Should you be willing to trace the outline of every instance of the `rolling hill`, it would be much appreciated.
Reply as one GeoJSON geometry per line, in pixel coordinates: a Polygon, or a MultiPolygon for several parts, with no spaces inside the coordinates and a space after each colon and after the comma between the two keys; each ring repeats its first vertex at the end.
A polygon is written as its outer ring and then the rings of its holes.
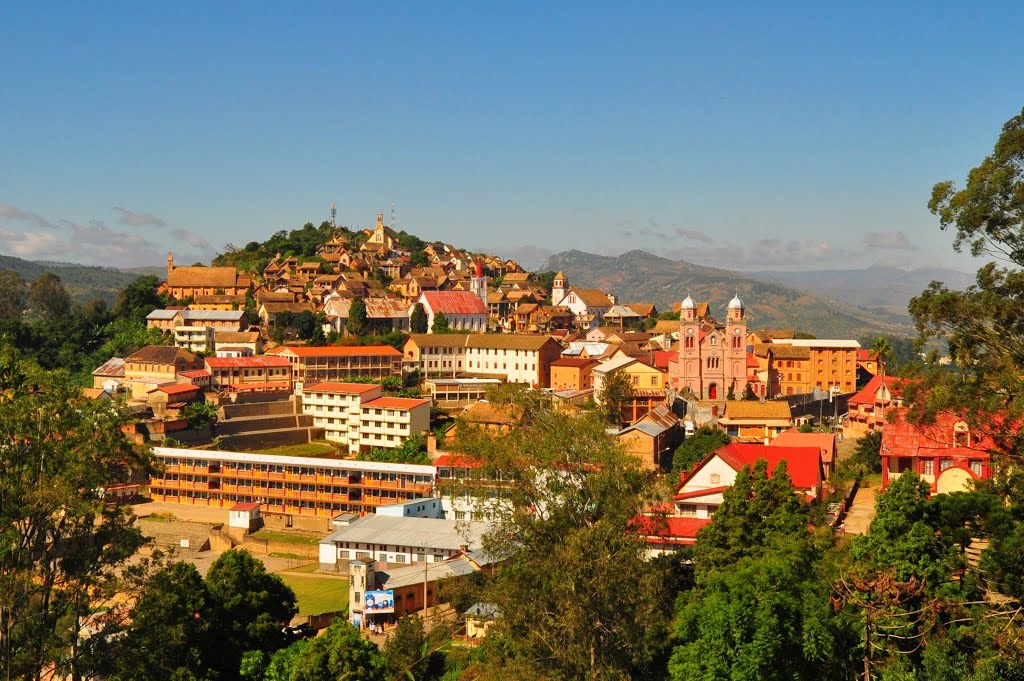
{"type": "Polygon", "coordinates": [[[0,255],[0,270],[12,270],[29,282],[48,272],[57,275],[68,289],[74,302],[85,303],[98,297],[111,304],[115,301],[120,290],[140,276],[158,271],[157,268],[134,268],[138,271],[124,271],[113,268],[44,261],[31,261],[11,256],[0,255]]]}
{"type": "Polygon", "coordinates": [[[687,295],[709,302],[716,317],[724,319],[725,306],[735,293],[745,302],[749,328],[791,328],[808,332],[818,337],[857,338],[878,334],[911,335],[912,329],[904,316],[851,305],[842,300],[815,295],[780,283],[760,280],[745,274],[662,258],[637,250],[614,257],[601,256],[574,250],[549,256],[541,266],[541,271],[564,271],[571,285],[599,288],[616,294],[621,302],[653,302],[662,311],[668,310],[687,295]]]}

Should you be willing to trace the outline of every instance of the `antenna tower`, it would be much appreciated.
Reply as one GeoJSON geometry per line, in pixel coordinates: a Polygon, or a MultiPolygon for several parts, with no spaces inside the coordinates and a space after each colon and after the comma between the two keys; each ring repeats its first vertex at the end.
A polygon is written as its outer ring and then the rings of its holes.
{"type": "Polygon", "coordinates": [[[331,204],[330,210],[331,222],[332,228],[336,228],[336,206],[334,201],[331,204]]]}
{"type": "Polygon", "coordinates": [[[396,229],[396,209],[394,201],[391,207],[391,228],[394,232],[396,229]]]}

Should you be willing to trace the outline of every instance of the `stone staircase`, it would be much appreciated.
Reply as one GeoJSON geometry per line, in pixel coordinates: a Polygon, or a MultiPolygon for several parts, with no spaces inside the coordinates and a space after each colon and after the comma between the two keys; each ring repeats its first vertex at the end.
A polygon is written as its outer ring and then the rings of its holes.
{"type": "Polygon", "coordinates": [[[324,438],[324,428],[314,428],[312,417],[301,413],[301,403],[294,398],[273,401],[238,404],[227,404],[222,407],[223,416],[216,429],[216,436],[220,438],[220,448],[227,450],[242,451],[305,443],[324,438]]]}
{"type": "Polygon", "coordinates": [[[192,556],[210,548],[210,530],[212,526],[207,524],[172,520],[154,520],[143,517],[137,519],[135,523],[145,537],[149,538],[149,546],[154,549],[159,549],[166,552],[172,549],[178,556],[192,556]]]}

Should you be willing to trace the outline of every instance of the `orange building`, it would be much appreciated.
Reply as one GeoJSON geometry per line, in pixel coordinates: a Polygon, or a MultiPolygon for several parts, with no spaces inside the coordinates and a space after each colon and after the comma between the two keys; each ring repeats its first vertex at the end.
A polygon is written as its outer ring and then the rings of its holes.
{"type": "Polygon", "coordinates": [[[564,357],[551,363],[551,381],[550,386],[554,391],[571,390],[578,391],[593,389],[593,368],[599,364],[596,360],[585,358],[576,358],[564,357]]]}
{"type": "Polygon", "coordinates": [[[153,452],[165,466],[161,474],[150,478],[150,493],[154,501],[227,508],[239,503],[259,503],[262,511],[310,516],[331,517],[342,512],[373,513],[378,506],[432,496],[434,489],[435,469],[431,466],[306,457],[298,457],[156,447],[153,452]]]}
{"type": "Polygon", "coordinates": [[[167,272],[166,291],[172,298],[183,300],[200,296],[244,296],[252,283],[249,274],[240,272],[234,267],[178,267],[174,265],[173,256],[170,252],[167,259],[167,272]]]}
{"type": "Polygon", "coordinates": [[[823,391],[833,390],[840,393],[852,393],[856,391],[857,379],[856,353],[860,346],[856,340],[804,339],[777,339],[772,340],[768,347],[773,359],[771,367],[778,380],[779,392],[770,393],[769,397],[784,395],[812,393],[816,388],[823,391]]]}

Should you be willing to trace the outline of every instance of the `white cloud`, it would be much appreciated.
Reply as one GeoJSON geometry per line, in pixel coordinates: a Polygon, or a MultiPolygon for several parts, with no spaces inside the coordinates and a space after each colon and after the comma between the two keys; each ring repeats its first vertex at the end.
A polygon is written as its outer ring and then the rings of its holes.
{"type": "Polygon", "coordinates": [[[863,242],[869,249],[880,250],[917,250],[917,246],[911,243],[902,231],[894,232],[866,232],[863,238],[863,242]]]}
{"type": "Polygon", "coordinates": [[[0,229],[0,249],[15,256],[25,258],[54,258],[68,254],[69,246],[54,232],[21,232],[4,229],[0,229]]]}
{"type": "Polygon", "coordinates": [[[0,218],[10,221],[14,221],[32,224],[40,227],[53,228],[56,226],[41,216],[33,212],[18,207],[11,204],[6,204],[0,203],[0,218]]]}
{"type": "Polygon", "coordinates": [[[139,227],[144,226],[151,226],[162,227],[166,226],[166,222],[162,219],[150,213],[133,211],[122,207],[114,206],[113,210],[121,214],[118,222],[123,225],[139,227]]]}
{"type": "Polygon", "coordinates": [[[198,234],[181,228],[170,229],[170,234],[174,237],[194,248],[203,251],[209,251],[214,250],[212,246],[205,238],[198,234]]]}

